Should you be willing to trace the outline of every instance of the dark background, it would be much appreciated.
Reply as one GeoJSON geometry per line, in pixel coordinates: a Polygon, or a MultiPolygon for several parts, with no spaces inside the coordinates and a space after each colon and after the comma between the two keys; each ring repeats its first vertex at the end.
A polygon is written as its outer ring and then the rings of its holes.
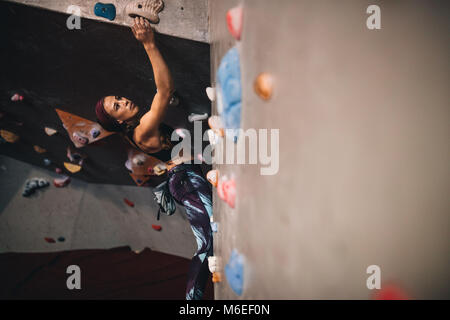
{"type": "MultiPolygon", "coordinates": [[[[90,120],[95,121],[94,105],[104,95],[116,95],[128,97],[142,107],[150,106],[156,89],[151,66],[145,51],[140,43],[136,41],[129,28],[87,19],[81,19],[81,30],[70,30],[65,26],[68,15],[6,2],[0,2],[0,111],[3,115],[0,120],[0,128],[20,134],[21,140],[14,144],[5,143],[0,145],[0,153],[42,167],[44,158],[49,158],[53,163],[48,169],[63,168],[63,162],[68,160],[66,156],[67,146],[72,144],[54,109],[58,108],[90,120]],[[49,137],[44,132],[45,125],[59,130],[59,134],[49,137]],[[10,97],[17,92],[25,97],[24,102],[11,102],[10,97]],[[38,145],[48,150],[47,154],[38,154],[33,149],[33,145],[38,145]]],[[[177,107],[170,107],[164,122],[174,127],[183,127],[192,130],[192,126],[186,118],[191,112],[198,113],[210,112],[210,103],[204,90],[210,84],[210,48],[208,44],[160,34],[156,34],[157,44],[173,75],[176,89],[182,103],[177,107]]],[[[73,176],[88,182],[135,185],[124,165],[127,158],[126,149],[129,145],[118,135],[113,135],[95,144],[84,147],[79,150],[88,156],[82,170],[73,176]]],[[[154,185],[164,178],[149,182],[154,185]]]]}

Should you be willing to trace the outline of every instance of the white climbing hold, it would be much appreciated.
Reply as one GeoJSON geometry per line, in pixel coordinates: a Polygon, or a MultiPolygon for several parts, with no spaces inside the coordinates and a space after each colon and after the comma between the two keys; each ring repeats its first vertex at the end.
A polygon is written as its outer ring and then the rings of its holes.
{"type": "Polygon", "coordinates": [[[49,127],[45,127],[45,129],[44,129],[46,134],[49,136],[51,136],[57,133],[57,130],[54,129],[49,127]]]}
{"type": "Polygon", "coordinates": [[[221,266],[221,262],[219,257],[215,256],[212,256],[208,257],[208,266],[211,273],[218,272],[220,271],[221,266]]]}
{"type": "Polygon", "coordinates": [[[189,122],[200,121],[204,120],[208,118],[208,113],[200,114],[196,114],[192,113],[188,116],[188,120],[189,122]]]}
{"type": "Polygon", "coordinates": [[[210,101],[215,101],[216,97],[216,95],[215,88],[209,87],[206,88],[206,93],[210,101]]]}
{"type": "Polygon", "coordinates": [[[137,166],[140,166],[144,165],[146,158],[144,154],[138,154],[134,156],[132,160],[133,164],[137,166]]]}

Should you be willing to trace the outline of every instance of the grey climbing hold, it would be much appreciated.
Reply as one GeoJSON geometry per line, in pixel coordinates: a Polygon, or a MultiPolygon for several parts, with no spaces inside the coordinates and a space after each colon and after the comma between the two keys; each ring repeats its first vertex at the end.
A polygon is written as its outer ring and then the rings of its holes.
{"type": "Polygon", "coordinates": [[[158,14],[164,7],[164,2],[161,0],[134,0],[127,5],[125,9],[125,13],[132,18],[134,18],[138,16],[143,17],[147,19],[151,22],[155,24],[159,23],[159,18],[158,14]]]}
{"type": "Polygon", "coordinates": [[[50,183],[45,179],[41,178],[34,178],[27,180],[22,194],[25,197],[27,197],[34,193],[37,189],[42,188],[49,186],[50,183]]]}
{"type": "Polygon", "coordinates": [[[51,164],[51,160],[50,160],[46,158],[43,160],[43,161],[46,166],[49,166],[51,164]]]}
{"type": "Polygon", "coordinates": [[[197,114],[191,113],[188,117],[188,121],[190,122],[206,120],[208,117],[208,113],[201,114],[197,114]]]}

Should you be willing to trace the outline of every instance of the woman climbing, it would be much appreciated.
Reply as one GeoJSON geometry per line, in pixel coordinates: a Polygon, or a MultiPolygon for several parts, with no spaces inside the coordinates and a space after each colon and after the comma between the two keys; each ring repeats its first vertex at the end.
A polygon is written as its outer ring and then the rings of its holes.
{"type": "MultiPolygon", "coordinates": [[[[107,96],[101,99],[96,105],[95,110],[98,121],[106,131],[122,132],[124,137],[136,148],[147,154],[157,158],[165,163],[171,160],[171,151],[173,147],[171,136],[173,129],[161,122],[168,106],[174,90],[173,80],[169,69],[155,43],[154,34],[149,22],[141,17],[136,17],[131,28],[136,39],[142,43],[149,58],[153,69],[157,90],[149,111],[140,117],[140,108],[129,99],[117,96],[107,96]]],[[[168,184],[170,192],[176,201],[185,207],[187,216],[196,239],[198,247],[197,251],[192,259],[188,273],[188,279],[185,298],[189,300],[202,298],[204,290],[209,274],[207,257],[212,255],[213,247],[210,220],[212,213],[211,188],[198,167],[192,164],[182,163],[168,170],[168,184]]]]}

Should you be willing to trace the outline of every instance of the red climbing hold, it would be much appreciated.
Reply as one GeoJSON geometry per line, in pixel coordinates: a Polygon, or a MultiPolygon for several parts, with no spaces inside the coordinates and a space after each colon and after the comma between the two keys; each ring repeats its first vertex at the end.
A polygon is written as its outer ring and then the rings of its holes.
{"type": "Polygon", "coordinates": [[[55,168],[55,172],[58,174],[62,174],[63,172],[64,171],[60,168],[55,168]]]}
{"type": "Polygon", "coordinates": [[[378,300],[410,300],[410,298],[403,289],[396,285],[392,284],[383,285],[381,289],[376,292],[373,297],[373,299],[378,300]]]}
{"type": "Polygon", "coordinates": [[[44,238],[45,241],[49,243],[55,243],[56,242],[53,238],[49,238],[48,237],[44,238]]]}
{"type": "Polygon", "coordinates": [[[124,197],[124,201],[128,206],[133,207],[134,207],[134,203],[129,200],[125,198],[124,197]]]}
{"type": "Polygon", "coordinates": [[[240,40],[241,36],[242,29],[243,15],[243,10],[242,6],[238,6],[231,9],[227,12],[226,18],[228,29],[230,33],[236,40],[240,40]]]}
{"type": "Polygon", "coordinates": [[[163,228],[159,225],[152,225],[152,228],[157,231],[159,231],[163,228]]]}
{"type": "Polygon", "coordinates": [[[60,188],[67,186],[70,182],[71,181],[70,177],[66,176],[61,177],[63,178],[57,178],[53,180],[54,186],[60,188]]]}

